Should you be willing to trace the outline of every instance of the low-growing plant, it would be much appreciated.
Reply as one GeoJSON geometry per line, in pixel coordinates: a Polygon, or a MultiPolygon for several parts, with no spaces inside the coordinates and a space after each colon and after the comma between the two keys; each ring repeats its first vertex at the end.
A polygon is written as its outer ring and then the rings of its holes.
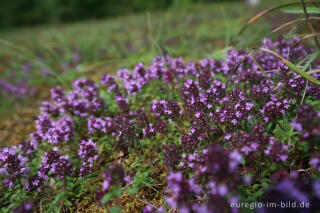
{"type": "MultiPolygon", "coordinates": [[[[0,155],[0,168],[2,184],[1,207],[7,212],[16,209],[32,209],[50,212],[71,211],[85,200],[89,200],[110,212],[129,211],[137,210],[147,212],[157,211],[204,212],[223,212],[229,209],[232,203],[264,201],[280,198],[282,194],[294,190],[298,191],[305,199],[291,195],[287,199],[299,202],[306,201],[311,202],[311,209],[316,209],[320,197],[317,177],[320,171],[319,148],[319,100],[320,89],[316,83],[309,81],[286,65],[277,55],[261,50],[248,55],[246,51],[231,49],[224,60],[205,59],[194,62],[186,62],[181,58],[155,57],[149,67],[139,62],[132,70],[120,69],[116,77],[104,74],[99,84],[87,78],[74,81],[72,90],[64,90],[58,87],[51,90],[51,101],[42,102],[41,112],[36,121],[36,130],[29,139],[14,147],[2,148],[0,155]],[[314,192],[302,189],[296,180],[305,175],[308,187],[314,186],[314,192]],[[140,203],[133,207],[127,205],[124,200],[132,199],[140,203]],[[279,197],[270,197],[273,193],[279,197]]],[[[274,42],[269,39],[263,40],[262,47],[270,49],[294,64],[316,51],[301,44],[291,47],[299,39],[287,40],[280,38],[274,42]]],[[[303,67],[307,63],[314,70],[319,68],[319,60],[299,64],[303,67]]],[[[319,79],[318,73],[309,73],[315,79],[319,79]]]]}

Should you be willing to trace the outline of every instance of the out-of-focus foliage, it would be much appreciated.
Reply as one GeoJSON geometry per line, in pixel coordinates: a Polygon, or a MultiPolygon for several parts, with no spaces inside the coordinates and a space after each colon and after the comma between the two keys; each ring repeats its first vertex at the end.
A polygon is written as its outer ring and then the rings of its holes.
{"type": "Polygon", "coordinates": [[[5,0],[1,1],[0,14],[0,27],[5,28],[5,27],[20,26],[49,23],[66,22],[89,19],[97,19],[105,17],[109,17],[132,13],[141,11],[165,9],[171,6],[176,6],[188,4],[189,3],[202,2],[229,1],[227,0],[149,0],[67,0],[26,0],[20,1],[5,0]]]}

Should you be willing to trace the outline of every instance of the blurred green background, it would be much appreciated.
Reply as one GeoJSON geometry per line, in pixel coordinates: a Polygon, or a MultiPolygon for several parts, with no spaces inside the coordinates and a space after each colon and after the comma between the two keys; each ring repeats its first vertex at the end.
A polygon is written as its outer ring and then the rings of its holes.
{"type": "Polygon", "coordinates": [[[149,11],[165,9],[169,7],[182,6],[194,3],[221,2],[224,1],[233,1],[231,0],[146,0],[70,0],[1,0],[0,13],[0,28],[3,29],[20,26],[27,26],[41,24],[48,24],[66,22],[70,22],[82,20],[101,19],[101,18],[119,16],[147,10],[149,11]]]}

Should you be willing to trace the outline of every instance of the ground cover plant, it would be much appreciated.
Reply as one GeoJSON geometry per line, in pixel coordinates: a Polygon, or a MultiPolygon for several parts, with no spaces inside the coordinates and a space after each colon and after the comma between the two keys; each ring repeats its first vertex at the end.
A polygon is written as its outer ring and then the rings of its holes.
{"type": "Polygon", "coordinates": [[[288,36],[275,39],[264,38],[257,48],[228,48],[223,57],[191,60],[164,54],[136,64],[132,67],[119,69],[115,75],[108,73],[101,74],[98,80],[83,77],[75,79],[68,88],[62,84],[50,89],[50,99],[43,101],[35,122],[35,129],[21,144],[0,148],[0,175],[1,185],[0,207],[3,212],[195,212],[275,212],[275,207],[257,206],[238,206],[242,203],[298,203],[298,208],[280,209],[285,212],[317,212],[320,208],[320,154],[319,150],[320,128],[320,73],[319,50],[316,45],[303,45],[304,38],[288,36]]]}
{"type": "MultiPolygon", "coordinates": [[[[182,58],[156,57],[149,66],[138,63],[131,72],[127,69],[118,70],[117,77],[106,74],[102,74],[100,82],[95,82],[89,79],[76,79],[72,91],[65,91],[58,87],[51,90],[51,101],[43,103],[40,114],[36,121],[36,130],[29,139],[15,147],[3,148],[1,152],[1,171],[5,190],[1,204],[9,209],[18,207],[24,199],[33,208],[39,209],[39,201],[49,205],[40,204],[44,210],[52,211],[58,208],[68,211],[81,197],[88,196],[100,202],[101,206],[113,211],[136,211],[140,207],[124,206],[122,202],[124,197],[137,196],[147,198],[145,212],[178,210],[188,212],[222,212],[229,207],[231,202],[265,199],[288,201],[310,202],[310,212],[318,208],[320,182],[314,178],[319,171],[320,160],[318,151],[319,127],[319,87],[309,82],[282,63],[276,56],[260,51],[248,56],[245,51],[232,49],[227,53],[225,61],[208,59],[185,62],[182,58]],[[154,174],[154,167],[163,168],[163,174],[154,174]],[[92,182],[103,182],[92,187],[85,187],[92,182]]],[[[290,48],[298,39],[287,40],[280,38],[273,42],[267,38],[262,42],[262,46],[275,51],[294,62],[314,53],[314,49],[300,45],[290,48]]],[[[307,65],[313,70],[320,68],[318,60],[307,65]]],[[[319,75],[314,72],[313,77],[318,79],[319,75]]]]}

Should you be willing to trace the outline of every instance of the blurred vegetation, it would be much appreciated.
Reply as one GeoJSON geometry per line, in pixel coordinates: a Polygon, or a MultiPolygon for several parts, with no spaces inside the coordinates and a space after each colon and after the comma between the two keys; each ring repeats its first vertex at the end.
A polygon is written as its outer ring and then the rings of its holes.
{"type": "Polygon", "coordinates": [[[48,24],[64,22],[69,22],[81,20],[96,19],[121,15],[148,10],[156,10],[163,9],[174,6],[186,5],[197,2],[212,2],[231,1],[229,0],[26,0],[20,1],[2,0],[0,10],[0,25],[1,29],[18,26],[28,26],[38,24],[48,24]]]}

